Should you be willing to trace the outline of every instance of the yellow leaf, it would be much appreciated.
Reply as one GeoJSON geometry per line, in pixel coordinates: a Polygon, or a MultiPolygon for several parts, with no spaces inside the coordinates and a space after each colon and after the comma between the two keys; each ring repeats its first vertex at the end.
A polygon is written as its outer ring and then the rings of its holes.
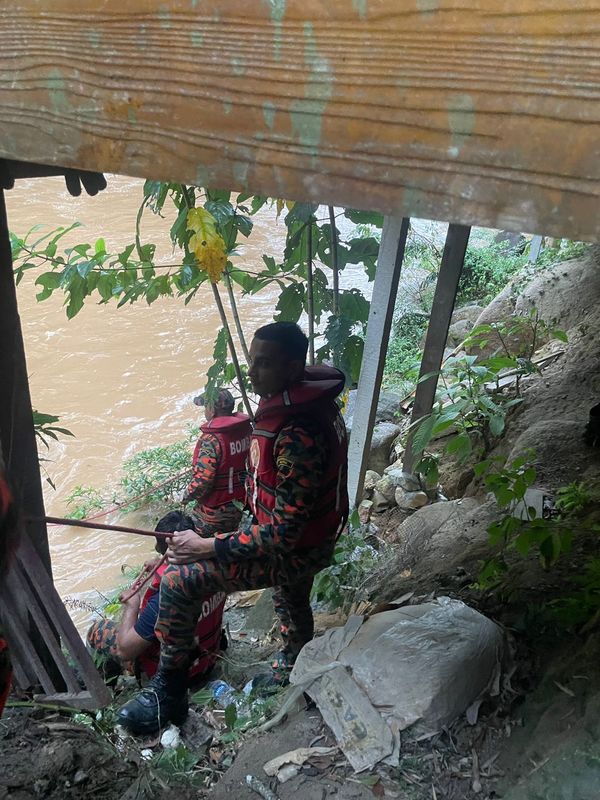
{"type": "Polygon", "coordinates": [[[187,228],[194,232],[189,241],[189,247],[194,253],[199,266],[206,272],[212,283],[218,283],[227,262],[225,243],[223,239],[216,229],[216,221],[212,215],[203,208],[194,208],[189,210],[187,217],[187,228]]]}
{"type": "Polygon", "coordinates": [[[349,399],[349,391],[348,389],[341,395],[340,400],[340,410],[343,414],[344,413],[349,399]]]}
{"type": "Polygon", "coordinates": [[[276,212],[277,210],[276,216],[276,220],[278,220],[284,206],[284,201],[281,199],[277,199],[276,202],[276,212]]]}

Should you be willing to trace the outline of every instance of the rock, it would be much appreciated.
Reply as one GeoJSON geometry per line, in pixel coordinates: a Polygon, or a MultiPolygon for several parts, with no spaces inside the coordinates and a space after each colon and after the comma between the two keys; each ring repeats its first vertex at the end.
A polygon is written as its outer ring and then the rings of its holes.
{"type": "Polygon", "coordinates": [[[272,627],[276,619],[272,600],[273,594],[273,589],[265,589],[255,604],[249,611],[246,620],[245,629],[254,633],[260,637],[267,633],[272,627]]]}
{"type": "Polygon", "coordinates": [[[461,307],[455,310],[452,316],[451,323],[452,324],[466,320],[473,325],[476,321],[484,309],[484,306],[473,303],[461,307]]]}
{"type": "Polygon", "coordinates": [[[395,502],[401,509],[408,510],[421,508],[428,503],[428,498],[426,493],[422,491],[408,492],[399,486],[395,491],[395,502]]]}
{"type": "Polygon", "coordinates": [[[395,493],[396,487],[392,479],[388,475],[384,475],[377,483],[375,489],[380,494],[390,503],[390,505],[394,503],[395,493]]]}
{"type": "MultiPolygon", "coordinates": [[[[600,297],[600,251],[592,248],[584,257],[556,264],[532,275],[529,279],[526,273],[519,273],[492,301],[476,320],[475,325],[500,323],[514,315],[527,316],[534,307],[544,322],[551,326],[567,331],[574,329],[594,310],[600,297]]],[[[524,331],[507,339],[512,352],[525,348],[531,343],[531,334],[524,331]]],[[[498,338],[492,335],[484,349],[474,351],[486,357],[502,346],[498,338]]],[[[536,343],[536,349],[544,345],[544,340],[538,336],[536,343]]]]}
{"type": "Polygon", "coordinates": [[[404,471],[401,466],[397,466],[398,462],[395,463],[395,464],[387,468],[384,473],[393,483],[395,487],[400,487],[408,492],[416,492],[421,490],[421,484],[417,476],[411,473],[404,471]]]}
{"type": "MultiPolygon", "coordinates": [[[[571,482],[576,474],[576,468],[582,464],[583,439],[582,438],[585,421],[583,417],[579,420],[559,418],[537,420],[518,436],[509,454],[507,463],[522,455],[532,452],[532,461],[537,473],[536,484],[554,490],[571,482]]],[[[590,464],[599,458],[588,458],[586,462],[590,464]]]]}
{"type": "MultiPolygon", "coordinates": [[[[397,422],[403,413],[400,403],[401,399],[400,394],[385,391],[380,393],[376,415],[376,422],[397,422]]],[[[344,420],[349,433],[352,428],[353,418],[355,410],[357,390],[349,390],[348,399],[344,411],[344,420]]]]}
{"type": "Polygon", "coordinates": [[[389,464],[391,448],[394,440],[400,432],[400,427],[389,422],[383,422],[375,425],[373,432],[368,465],[369,469],[382,475],[389,464]]]}
{"type": "Polygon", "coordinates": [[[363,489],[364,493],[367,497],[371,497],[374,490],[377,482],[381,479],[381,475],[373,470],[367,470],[365,474],[364,485],[363,489]]]}
{"type": "Polygon", "coordinates": [[[520,255],[524,252],[527,242],[526,238],[520,233],[505,231],[501,231],[494,237],[493,244],[501,244],[505,246],[502,249],[506,252],[513,252],[520,255]]]}
{"type": "Polygon", "coordinates": [[[369,500],[363,500],[360,504],[358,508],[358,514],[359,520],[362,525],[365,525],[369,523],[373,507],[373,501],[369,500]]]}
{"type": "Polygon", "coordinates": [[[447,344],[453,347],[460,345],[466,338],[473,327],[473,323],[467,319],[463,319],[452,323],[449,328],[448,333],[447,344]]]}
{"type": "Polygon", "coordinates": [[[373,513],[381,513],[387,510],[393,505],[394,501],[389,501],[386,497],[376,490],[375,490],[373,494],[373,501],[372,509],[373,513]]]}

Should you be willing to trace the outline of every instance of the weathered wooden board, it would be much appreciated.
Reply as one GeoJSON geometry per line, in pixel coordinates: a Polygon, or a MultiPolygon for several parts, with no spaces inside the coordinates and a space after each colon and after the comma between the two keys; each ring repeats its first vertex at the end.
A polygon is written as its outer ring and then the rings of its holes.
{"type": "Polygon", "coordinates": [[[586,239],[600,239],[600,4],[595,0],[251,0],[4,0],[0,9],[0,156],[250,191],[291,199],[307,199],[392,213],[586,239]]]}

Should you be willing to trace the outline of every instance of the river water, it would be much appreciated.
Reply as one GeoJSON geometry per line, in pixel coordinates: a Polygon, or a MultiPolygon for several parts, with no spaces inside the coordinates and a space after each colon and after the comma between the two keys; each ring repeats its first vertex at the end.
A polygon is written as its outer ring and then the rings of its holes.
{"type": "MultiPolygon", "coordinates": [[[[161,298],[149,307],[144,301],[117,310],[116,304],[99,305],[89,301],[75,318],[67,321],[61,292],[40,304],[36,301],[33,269],[17,289],[24,336],[33,406],[42,412],[59,415],[60,423],[76,435],[52,445],[44,468],[57,488],[45,487],[46,513],[64,517],[66,496],[79,484],[101,488],[116,482],[123,460],[140,449],[168,444],[185,437],[190,422],[200,422],[192,399],[203,386],[205,373],[210,364],[215,336],[220,324],[210,288],[202,289],[187,307],[180,298],[161,298]]],[[[14,189],[6,193],[10,229],[19,236],[38,223],[51,228],[78,220],[85,226],[69,236],[68,244],[105,238],[109,253],[133,241],[136,215],[142,196],[142,182],[132,178],[108,176],[109,188],[95,197],[71,198],[59,177],[18,182],[14,189]]],[[[152,541],[133,535],[51,527],[49,533],[54,575],[59,595],[96,604],[122,581],[121,564],[139,565],[149,554],[152,541]]],[[[285,225],[270,208],[256,215],[253,233],[240,249],[239,264],[250,270],[261,269],[263,252],[280,258],[285,240],[285,225]]],[[[239,299],[245,335],[272,319],[276,296],[267,290],[256,296],[239,299]]],[[[164,264],[174,262],[168,236],[170,221],[148,213],[144,216],[143,240],[156,242],[158,258],[164,264]]],[[[362,269],[348,267],[343,276],[342,287],[360,286],[369,294],[362,269]]],[[[85,609],[69,609],[80,630],[84,630],[90,615],[85,609]]]]}

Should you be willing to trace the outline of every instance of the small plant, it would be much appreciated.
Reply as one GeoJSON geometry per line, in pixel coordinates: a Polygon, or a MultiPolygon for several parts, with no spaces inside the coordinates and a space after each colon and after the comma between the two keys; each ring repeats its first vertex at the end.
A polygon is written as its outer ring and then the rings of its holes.
{"type": "Polygon", "coordinates": [[[356,511],[352,516],[347,529],[341,536],[335,548],[333,564],[319,573],[315,578],[312,594],[312,598],[318,602],[322,602],[333,608],[349,609],[359,593],[361,586],[381,559],[381,553],[365,541],[356,511]]]}
{"type": "Polygon", "coordinates": [[[68,516],[73,519],[86,519],[95,512],[99,512],[107,508],[114,499],[109,500],[94,488],[78,485],[71,491],[66,500],[68,510],[68,516]]]}
{"type": "Polygon", "coordinates": [[[565,515],[577,515],[583,512],[586,508],[594,499],[593,493],[590,486],[584,482],[574,482],[564,487],[562,487],[557,491],[555,505],[558,511],[565,515]]]}
{"type": "MultiPolygon", "coordinates": [[[[544,323],[534,309],[528,316],[510,318],[506,323],[479,326],[472,331],[465,343],[465,347],[483,349],[491,342],[498,342],[497,352],[483,359],[475,355],[464,355],[448,358],[441,371],[435,406],[429,415],[419,420],[409,432],[412,442],[413,453],[418,456],[424,453],[432,438],[452,428],[453,433],[446,445],[445,452],[464,462],[470,456],[474,447],[478,447],[477,455],[482,458],[491,448],[495,438],[503,434],[507,415],[510,409],[521,402],[520,379],[525,375],[540,370],[531,360],[541,336],[567,341],[564,331],[552,329],[544,323]],[[501,384],[505,377],[514,377],[514,386],[501,384]],[[514,336],[521,344],[517,350],[511,349],[514,336]]],[[[433,374],[421,377],[421,382],[432,379],[433,374]]]]}
{"type": "Polygon", "coordinates": [[[475,475],[482,478],[486,487],[493,493],[499,507],[506,510],[506,515],[488,527],[490,543],[500,548],[500,554],[484,563],[479,577],[478,588],[489,588],[498,583],[507,569],[504,553],[511,547],[524,557],[535,549],[544,568],[551,568],[560,557],[570,551],[574,532],[591,527],[578,519],[593,500],[593,494],[587,485],[580,483],[573,483],[558,490],[555,508],[559,511],[558,516],[539,515],[535,508],[526,503],[527,492],[535,483],[536,471],[532,464],[534,453],[530,452],[515,459],[507,466],[500,457],[481,462],[474,467],[475,475]]]}
{"type": "MultiPolygon", "coordinates": [[[[58,441],[60,435],[73,437],[75,435],[69,430],[55,425],[59,420],[58,416],[42,413],[32,408],[33,421],[35,434],[38,442],[44,445],[47,451],[50,445],[49,439],[58,441]]],[[[56,488],[54,483],[46,471],[44,467],[42,467],[46,473],[46,482],[54,489],[56,488]]],[[[51,459],[41,456],[38,451],[38,459],[40,466],[51,459]]]]}

